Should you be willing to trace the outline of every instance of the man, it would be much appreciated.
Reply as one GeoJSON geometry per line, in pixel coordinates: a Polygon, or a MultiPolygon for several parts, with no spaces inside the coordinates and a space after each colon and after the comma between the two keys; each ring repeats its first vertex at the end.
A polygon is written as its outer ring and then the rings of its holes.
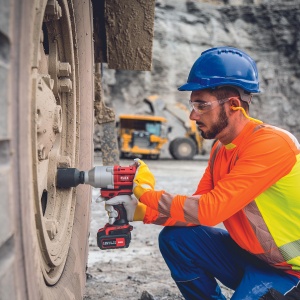
{"type": "Polygon", "coordinates": [[[225,299],[216,280],[235,291],[232,299],[238,300],[245,299],[300,299],[300,145],[294,136],[286,131],[248,117],[249,106],[253,93],[259,93],[258,73],[255,62],[245,53],[233,47],[220,47],[210,49],[202,53],[192,67],[187,82],[179,90],[191,91],[190,103],[191,109],[190,118],[196,122],[204,138],[219,140],[212,149],[207,168],[193,196],[175,195],[162,191],[154,191],[155,178],[142,160],[135,160],[138,167],[135,177],[133,192],[138,201],[130,198],[115,198],[107,202],[111,223],[114,219],[115,213],[110,205],[123,202],[131,220],[142,220],[146,223],[152,223],[166,226],[161,232],[159,239],[160,250],[182,295],[187,299],[225,299]],[[211,227],[223,222],[227,230],[211,227]]]}

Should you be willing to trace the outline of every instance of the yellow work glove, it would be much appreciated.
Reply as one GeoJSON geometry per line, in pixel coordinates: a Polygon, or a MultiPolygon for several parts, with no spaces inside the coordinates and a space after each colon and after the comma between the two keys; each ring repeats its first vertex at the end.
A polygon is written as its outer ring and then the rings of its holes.
{"type": "Polygon", "coordinates": [[[138,159],[134,159],[135,165],[136,163],[137,168],[133,182],[133,192],[136,198],[139,200],[142,195],[146,192],[150,190],[153,190],[155,185],[155,179],[153,175],[146,164],[142,160],[138,159]]]}

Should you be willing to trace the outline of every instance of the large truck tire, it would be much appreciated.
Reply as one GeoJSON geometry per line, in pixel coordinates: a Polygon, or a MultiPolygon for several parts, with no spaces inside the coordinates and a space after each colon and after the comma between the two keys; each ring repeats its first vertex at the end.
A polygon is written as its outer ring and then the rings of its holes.
{"type": "Polygon", "coordinates": [[[24,300],[47,299],[83,299],[88,248],[89,218],[91,191],[89,186],[80,186],[75,189],[56,189],[56,167],[75,167],[85,171],[93,166],[93,100],[94,96],[92,30],[91,9],[89,1],[73,0],[21,0],[11,0],[1,4],[0,17],[0,198],[0,299],[20,299],[24,300]]]}
{"type": "Polygon", "coordinates": [[[181,160],[189,160],[193,159],[197,151],[197,147],[195,142],[192,139],[183,137],[178,137],[171,141],[169,145],[169,151],[171,155],[174,159],[181,160]]]}

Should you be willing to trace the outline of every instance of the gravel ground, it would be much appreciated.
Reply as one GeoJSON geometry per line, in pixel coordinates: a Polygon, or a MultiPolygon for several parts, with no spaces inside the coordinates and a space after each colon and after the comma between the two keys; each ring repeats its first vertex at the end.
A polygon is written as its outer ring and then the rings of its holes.
{"type": "MultiPolygon", "coordinates": [[[[157,238],[162,227],[155,225],[145,225],[141,222],[135,222],[131,224],[134,226],[130,247],[126,249],[110,250],[100,250],[97,246],[96,238],[97,230],[107,222],[107,217],[103,203],[98,203],[97,198],[99,194],[99,189],[94,189],[93,193],[90,242],[90,247],[88,264],[86,290],[84,300],[94,300],[98,299],[111,300],[171,300],[184,299],[181,295],[177,287],[171,277],[168,269],[159,251],[157,238]]],[[[192,194],[195,190],[199,180],[203,173],[207,163],[206,158],[201,157],[192,161],[177,161],[169,159],[147,162],[156,179],[156,189],[164,189],[171,193],[192,194]]],[[[229,299],[232,295],[232,291],[223,286],[221,286],[224,295],[229,299]]],[[[130,160],[121,160],[120,165],[127,166],[133,162],[130,160]]]]}

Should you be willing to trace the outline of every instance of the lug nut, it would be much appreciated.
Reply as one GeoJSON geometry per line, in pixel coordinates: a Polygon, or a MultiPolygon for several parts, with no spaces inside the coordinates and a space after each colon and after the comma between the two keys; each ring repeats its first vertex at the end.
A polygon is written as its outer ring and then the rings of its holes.
{"type": "Polygon", "coordinates": [[[54,239],[54,238],[58,232],[58,222],[55,220],[48,220],[46,221],[45,222],[46,231],[47,231],[49,237],[51,240],[54,239]]]}
{"type": "Polygon", "coordinates": [[[70,93],[72,89],[72,81],[70,79],[66,78],[61,78],[63,79],[59,79],[58,84],[59,82],[59,91],[61,92],[70,93]]]}
{"type": "Polygon", "coordinates": [[[58,168],[70,168],[71,164],[71,160],[70,156],[60,156],[59,159],[58,164],[58,168]]]}
{"type": "Polygon", "coordinates": [[[71,73],[71,65],[69,63],[65,62],[59,62],[58,65],[58,76],[61,77],[69,77],[71,73]]]}
{"type": "Polygon", "coordinates": [[[56,20],[60,19],[62,16],[62,10],[57,0],[48,0],[48,1],[45,12],[45,21],[56,20]]]}

